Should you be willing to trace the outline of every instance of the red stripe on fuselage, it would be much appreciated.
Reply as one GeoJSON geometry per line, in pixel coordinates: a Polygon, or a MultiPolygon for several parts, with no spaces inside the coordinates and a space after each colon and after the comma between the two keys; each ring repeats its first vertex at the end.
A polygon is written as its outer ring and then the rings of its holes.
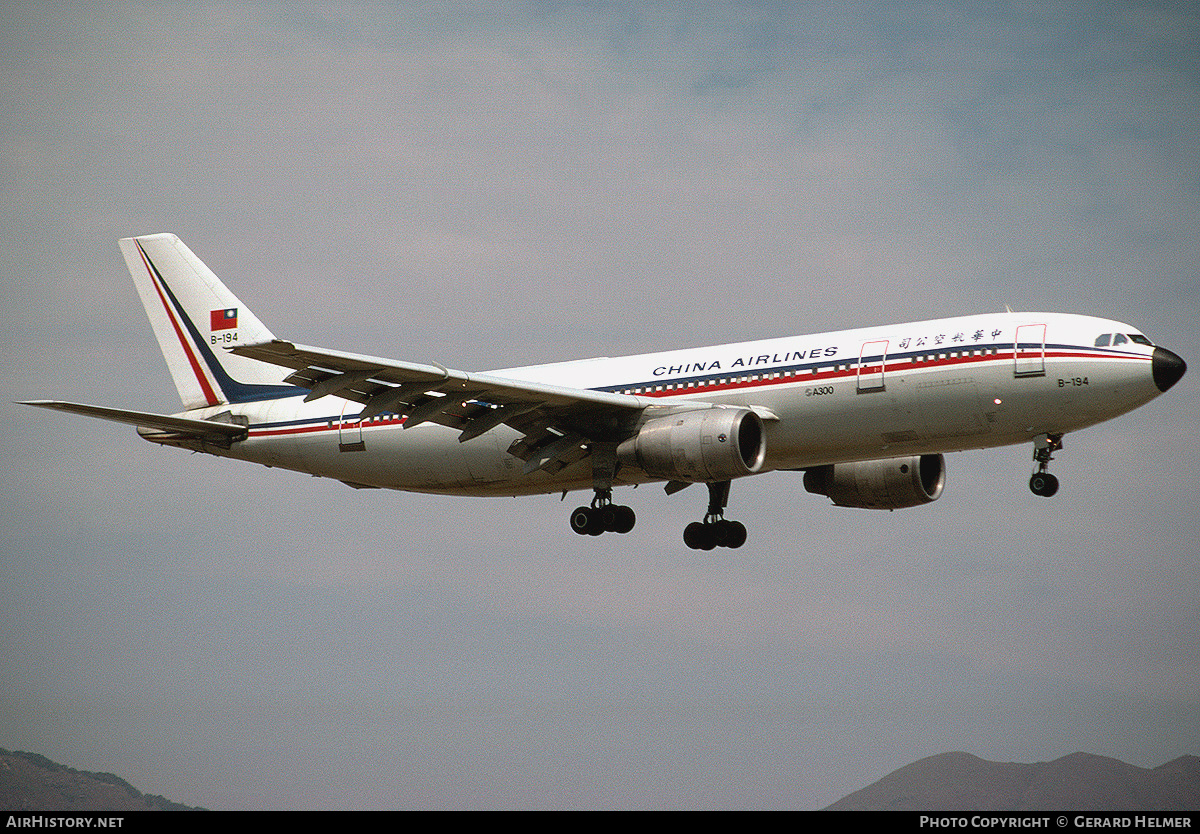
{"type": "MultiPolygon", "coordinates": [[[[634,396],[657,398],[684,396],[696,393],[723,392],[770,386],[842,379],[855,380],[861,373],[896,373],[910,370],[942,368],[966,364],[987,363],[1012,363],[1016,357],[1012,350],[988,354],[941,357],[937,354],[949,354],[949,349],[901,358],[889,359],[882,367],[879,361],[870,362],[860,367],[855,359],[830,364],[829,370],[807,370],[792,372],[778,372],[770,370],[733,374],[736,381],[717,383],[686,385],[687,381],[663,381],[661,391],[637,390],[653,387],[646,385],[634,385],[616,390],[632,391],[634,396]],[[757,375],[758,379],[740,379],[757,375]],[[684,386],[664,390],[669,386],[684,386]]],[[[1130,354],[1093,353],[1083,349],[1069,350],[1046,350],[1044,354],[1032,351],[1027,356],[1047,359],[1084,358],[1097,360],[1118,359],[1150,361],[1152,357],[1148,355],[1130,354]]],[[[963,348],[956,351],[962,353],[971,349],[963,348]]]]}
{"type": "MultiPolygon", "coordinates": [[[[688,387],[659,391],[644,391],[633,396],[654,398],[688,397],[698,394],[707,394],[757,388],[780,386],[796,386],[814,381],[855,380],[860,372],[854,359],[838,365],[848,364],[852,367],[818,371],[780,372],[780,377],[762,378],[777,372],[767,371],[739,376],[759,376],[759,379],[715,384],[699,384],[688,387]]],[[[990,354],[924,359],[907,357],[886,362],[885,373],[924,369],[985,362],[1009,365],[1014,361],[1015,352],[1008,350],[990,354]]],[[[331,432],[360,425],[359,421],[349,420],[342,417],[315,418],[307,425],[265,429],[250,428],[249,436],[258,438],[331,432]]],[[[1096,360],[1112,360],[1151,361],[1150,355],[1099,353],[1078,348],[1073,350],[1046,351],[1045,358],[1084,358],[1096,360]]],[[[388,418],[373,418],[362,424],[362,428],[403,425],[404,417],[388,418]]],[[[878,373],[879,363],[875,362],[864,366],[863,371],[878,373]]],[[[663,388],[679,383],[663,383],[663,388]]],[[[647,386],[628,386],[634,388],[647,386]]]]}

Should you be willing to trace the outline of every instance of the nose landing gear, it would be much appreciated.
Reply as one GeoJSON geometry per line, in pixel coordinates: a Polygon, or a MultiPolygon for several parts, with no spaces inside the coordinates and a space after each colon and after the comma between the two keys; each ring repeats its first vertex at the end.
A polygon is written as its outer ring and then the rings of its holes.
{"type": "Polygon", "coordinates": [[[1046,434],[1035,437],[1033,459],[1038,465],[1037,471],[1031,476],[1029,484],[1031,491],[1036,495],[1044,497],[1051,497],[1058,491],[1059,485],[1058,479],[1048,471],[1049,463],[1052,459],[1052,453],[1062,448],[1062,434],[1046,434]]]}

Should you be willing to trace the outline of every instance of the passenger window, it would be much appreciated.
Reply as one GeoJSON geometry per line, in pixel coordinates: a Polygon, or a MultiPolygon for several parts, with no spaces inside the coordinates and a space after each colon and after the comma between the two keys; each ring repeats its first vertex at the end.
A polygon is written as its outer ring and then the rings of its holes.
{"type": "Polygon", "coordinates": [[[1106,347],[1110,345],[1111,335],[1113,334],[1101,334],[1095,341],[1095,347],[1106,347]]]}

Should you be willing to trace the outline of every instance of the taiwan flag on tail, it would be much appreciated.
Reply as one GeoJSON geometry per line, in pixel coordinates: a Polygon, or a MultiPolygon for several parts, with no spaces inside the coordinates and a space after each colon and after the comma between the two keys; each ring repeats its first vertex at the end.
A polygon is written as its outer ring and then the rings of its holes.
{"type": "Polygon", "coordinates": [[[213,310],[210,314],[210,331],[233,329],[237,328],[238,324],[237,320],[238,312],[237,308],[232,308],[221,310],[213,310]]]}

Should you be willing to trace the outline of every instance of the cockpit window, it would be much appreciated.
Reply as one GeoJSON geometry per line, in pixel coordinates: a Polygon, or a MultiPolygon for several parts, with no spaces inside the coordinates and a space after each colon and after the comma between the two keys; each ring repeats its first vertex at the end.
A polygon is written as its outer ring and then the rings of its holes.
{"type": "Polygon", "coordinates": [[[1146,337],[1138,333],[1124,334],[1117,333],[1115,334],[1103,334],[1097,337],[1094,344],[1097,347],[1104,347],[1122,345],[1131,342],[1141,345],[1153,347],[1153,343],[1146,337]]]}

